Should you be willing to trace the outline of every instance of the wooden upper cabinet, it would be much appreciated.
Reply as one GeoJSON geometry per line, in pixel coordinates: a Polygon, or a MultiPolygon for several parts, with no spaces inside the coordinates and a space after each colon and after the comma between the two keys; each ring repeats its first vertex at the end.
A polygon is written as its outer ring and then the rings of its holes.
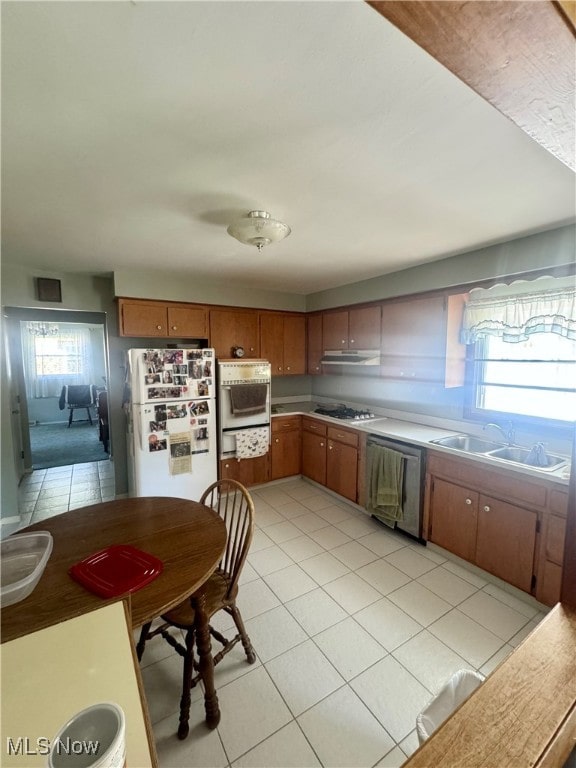
{"type": "Polygon", "coordinates": [[[348,349],[348,311],[342,311],[340,312],[334,312],[324,313],[322,320],[322,332],[324,348],[326,350],[348,349]]]}
{"type": "Polygon", "coordinates": [[[381,340],[381,306],[368,307],[352,309],[349,310],[349,349],[379,349],[381,340]]]}
{"type": "Polygon", "coordinates": [[[118,299],[119,317],[119,336],[144,337],[207,338],[207,310],[205,306],[190,304],[174,304],[149,300],[118,299]]]}
{"type": "Polygon", "coordinates": [[[119,336],[150,337],[168,337],[167,309],[165,305],[152,301],[136,301],[119,299],[118,303],[119,321],[119,336]]]}
{"type": "Polygon", "coordinates": [[[167,311],[168,330],[170,336],[177,336],[191,338],[208,338],[208,315],[206,307],[173,306],[169,305],[167,311]]]}
{"type": "Polygon", "coordinates": [[[286,315],[284,318],[284,370],[287,375],[303,375],[306,371],[306,319],[304,315],[286,315]]]}
{"type": "Polygon", "coordinates": [[[324,349],[323,342],[323,328],[322,330],[323,319],[321,314],[307,316],[307,373],[311,375],[320,375],[322,371],[321,361],[324,349]]]}
{"type": "Polygon", "coordinates": [[[244,350],[244,358],[256,358],[260,357],[258,325],[258,312],[254,310],[230,309],[211,309],[210,314],[210,333],[209,338],[210,346],[214,347],[216,358],[233,358],[233,348],[241,346],[244,350]]]}
{"type": "Polygon", "coordinates": [[[260,313],[260,353],[262,357],[270,362],[272,375],[283,375],[284,356],[283,351],[284,325],[282,314],[277,313],[260,313]]]}
{"type": "Polygon", "coordinates": [[[261,312],[260,317],[260,356],[270,361],[272,376],[287,375],[300,375],[305,373],[306,349],[306,320],[304,315],[295,315],[271,312],[261,312]]]}
{"type": "Polygon", "coordinates": [[[324,350],[351,349],[379,349],[381,332],[381,309],[380,305],[368,307],[353,308],[336,312],[324,312],[323,317],[322,330],[324,350]]]}
{"type": "Polygon", "coordinates": [[[388,378],[404,379],[435,383],[442,383],[445,387],[461,386],[464,382],[465,347],[458,341],[465,295],[449,296],[415,297],[407,300],[384,302],[382,306],[382,356],[381,375],[388,378]]]}

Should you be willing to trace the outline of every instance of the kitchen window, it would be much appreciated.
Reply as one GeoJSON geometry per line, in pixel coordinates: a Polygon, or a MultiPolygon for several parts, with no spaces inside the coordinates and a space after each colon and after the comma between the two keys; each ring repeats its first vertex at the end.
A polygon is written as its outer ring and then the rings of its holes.
{"type": "Polygon", "coordinates": [[[548,278],[530,283],[525,281],[507,286],[497,286],[488,290],[478,289],[471,292],[471,297],[465,308],[462,337],[468,348],[466,416],[483,420],[516,419],[544,426],[567,426],[574,423],[576,411],[576,279],[572,276],[559,280],[548,278]]]}
{"type": "Polygon", "coordinates": [[[502,418],[523,418],[531,421],[535,419],[567,424],[574,421],[576,413],[576,341],[548,333],[530,335],[528,340],[516,343],[509,343],[496,336],[487,336],[474,343],[470,356],[470,391],[469,416],[486,420],[502,418]]]}
{"type": "Polygon", "coordinates": [[[22,346],[27,394],[29,398],[59,397],[63,385],[89,383],[93,377],[93,367],[90,332],[87,326],[68,324],[43,324],[22,322],[22,346]],[[38,332],[38,326],[45,326],[44,334],[38,332]]]}

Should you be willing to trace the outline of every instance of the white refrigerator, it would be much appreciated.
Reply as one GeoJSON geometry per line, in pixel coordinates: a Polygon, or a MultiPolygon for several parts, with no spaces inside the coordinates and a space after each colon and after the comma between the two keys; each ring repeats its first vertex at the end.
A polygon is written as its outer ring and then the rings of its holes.
{"type": "Polygon", "coordinates": [[[130,349],[127,354],[125,408],[127,415],[127,443],[129,496],[168,496],[198,500],[206,488],[217,479],[217,443],[214,375],[215,358],[213,349],[130,349]]]}

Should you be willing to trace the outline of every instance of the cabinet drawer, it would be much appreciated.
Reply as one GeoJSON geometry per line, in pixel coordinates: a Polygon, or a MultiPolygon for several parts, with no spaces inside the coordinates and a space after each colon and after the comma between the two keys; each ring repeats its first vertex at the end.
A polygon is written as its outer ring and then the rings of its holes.
{"type": "Polygon", "coordinates": [[[306,417],[302,417],[302,429],[321,435],[326,436],[327,432],[327,426],[324,422],[306,417]]]}
{"type": "Polygon", "coordinates": [[[357,432],[343,429],[337,427],[329,426],[327,432],[328,438],[354,447],[358,447],[359,436],[357,432]]]}
{"type": "Polygon", "coordinates": [[[271,418],[271,426],[272,434],[276,434],[301,428],[300,427],[301,421],[301,416],[276,416],[271,418]]]}

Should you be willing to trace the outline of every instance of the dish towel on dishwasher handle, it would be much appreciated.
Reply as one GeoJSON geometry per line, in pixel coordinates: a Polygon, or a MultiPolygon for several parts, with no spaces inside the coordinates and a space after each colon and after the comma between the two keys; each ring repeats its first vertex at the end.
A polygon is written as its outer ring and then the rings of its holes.
{"type": "Polygon", "coordinates": [[[389,526],[394,527],[396,522],[403,520],[403,506],[404,459],[401,453],[385,447],[372,444],[367,445],[367,511],[389,526]]]}
{"type": "Polygon", "coordinates": [[[252,429],[247,429],[236,433],[236,456],[237,460],[255,458],[266,454],[269,450],[270,432],[269,427],[260,427],[252,429]]]}

